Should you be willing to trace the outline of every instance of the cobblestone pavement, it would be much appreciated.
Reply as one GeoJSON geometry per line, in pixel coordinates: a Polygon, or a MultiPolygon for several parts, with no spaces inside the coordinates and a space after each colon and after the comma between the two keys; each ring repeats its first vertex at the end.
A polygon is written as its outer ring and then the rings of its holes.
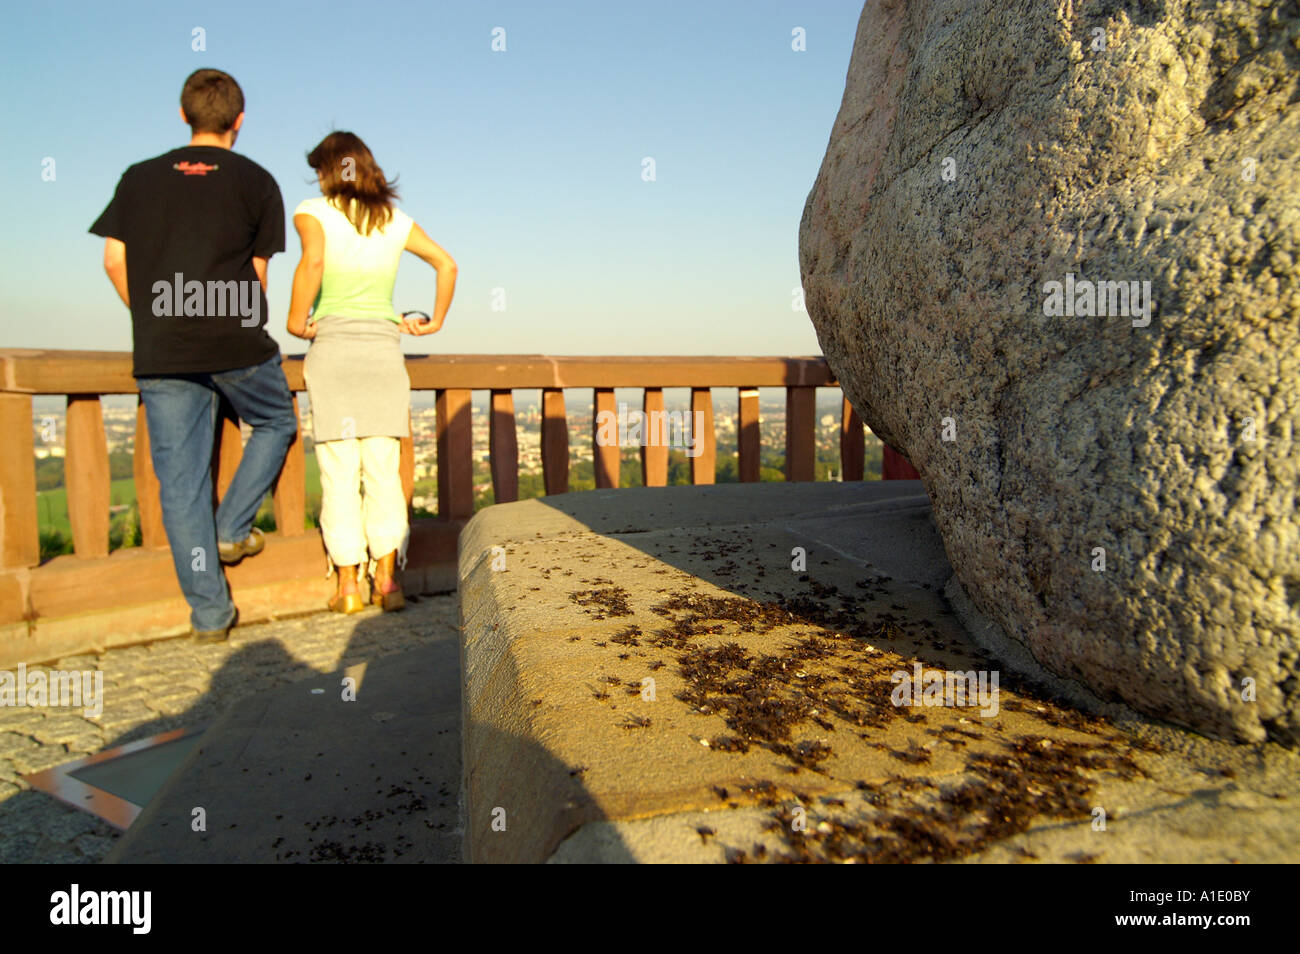
{"type": "Polygon", "coordinates": [[[59,765],[114,746],[177,728],[205,725],[240,697],[389,654],[413,649],[459,632],[457,600],[454,594],[411,599],[405,612],[383,614],[374,608],[350,617],[326,613],[238,627],[226,643],[200,645],[185,637],[62,659],[47,668],[59,670],[102,670],[104,707],[99,719],[86,718],[79,708],[0,708],[0,864],[98,862],[109,852],[117,830],[91,815],[67,806],[25,784],[19,776],[59,765]]]}

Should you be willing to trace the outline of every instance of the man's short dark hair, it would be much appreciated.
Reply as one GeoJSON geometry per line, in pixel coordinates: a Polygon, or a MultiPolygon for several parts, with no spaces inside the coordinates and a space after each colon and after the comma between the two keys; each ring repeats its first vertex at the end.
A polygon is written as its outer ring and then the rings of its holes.
{"type": "Polygon", "coordinates": [[[187,78],[181,92],[181,106],[190,125],[193,133],[210,133],[223,134],[231,129],[240,113],[244,111],[244,97],[239,84],[228,74],[218,69],[198,69],[187,78]]]}

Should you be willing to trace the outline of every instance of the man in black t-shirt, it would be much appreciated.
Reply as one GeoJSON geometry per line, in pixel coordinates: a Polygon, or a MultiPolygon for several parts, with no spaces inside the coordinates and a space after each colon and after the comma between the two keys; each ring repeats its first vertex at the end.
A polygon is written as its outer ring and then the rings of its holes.
{"type": "Polygon", "coordinates": [[[191,620],[199,640],[225,639],[237,616],[221,566],[260,552],[265,541],[252,524],[263,497],[277,477],[298,425],[275,341],[265,332],[267,259],[285,248],[284,209],[279,187],[268,171],[231,150],[244,119],[243,93],[233,78],[219,70],[199,69],[186,80],[181,95],[181,118],[192,127],[189,145],[131,166],[121,177],[114,198],[89,231],[106,239],[104,267],[132,317],[134,373],[145,409],[153,463],[160,483],[163,517],[180,585],[192,609],[191,620]],[[221,394],[253,429],[230,487],[214,514],[211,464],[218,407],[221,394]]]}

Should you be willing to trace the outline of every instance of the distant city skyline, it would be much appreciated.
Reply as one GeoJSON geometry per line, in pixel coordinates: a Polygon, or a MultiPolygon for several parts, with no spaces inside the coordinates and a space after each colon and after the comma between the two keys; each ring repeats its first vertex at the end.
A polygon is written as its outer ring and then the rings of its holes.
{"type": "MultiPolygon", "coordinates": [[[[61,413],[66,403],[66,397],[59,395],[34,395],[33,400],[34,414],[61,413]]],[[[816,388],[816,405],[819,410],[833,407],[837,414],[842,398],[840,389],[832,386],[816,388]]],[[[540,407],[541,389],[520,388],[512,392],[517,417],[530,403],[540,407]]],[[[667,387],[663,389],[665,408],[689,406],[690,387],[667,387]]],[[[129,409],[133,412],[139,400],[136,395],[102,395],[101,400],[104,409],[129,409]]],[[[785,389],[777,386],[759,388],[760,407],[784,406],[785,389]]],[[[644,389],[635,387],[614,388],[615,401],[640,408],[644,389]]],[[[574,407],[591,404],[592,387],[563,388],[567,402],[574,407]]],[[[737,398],[736,387],[719,386],[711,389],[715,408],[734,404],[737,398]]],[[[412,408],[433,408],[437,392],[430,390],[412,390],[411,394],[412,408]]],[[[476,410],[486,410],[490,405],[490,388],[472,389],[472,404],[476,410]]],[[[309,400],[306,391],[298,393],[300,403],[307,407],[309,400]]]]}
{"type": "MultiPolygon", "coordinates": [[[[65,397],[37,396],[33,403],[33,440],[36,457],[63,456],[66,445],[65,397]]],[[[133,395],[110,395],[102,399],[107,448],[110,453],[133,449],[134,444],[137,398],[133,395]]],[[[784,437],[784,390],[779,388],[762,388],[759,394],[760,417],[764,420],[763,436],[784,437]]],[[[566,400],[566,420],[571,436],[571,453],[581,446],[590,451],[591,401],[566,400]]],[[[541,417],[540,391],[524,389],[513,393],[517,433],[536,435],[541,417]]],[[[817,388],[816,427],[838,426],[842,405],[837,388],[817,388]]],[[[715,427],[723,433],[738,411],[735,401],[727,401],[714,394],[715,427]]],[[[487,425],[491,392],[475,390],[472,404],[474,428],[487,425]]],[[[436,420],[433,392],[414,392],[412,396],[427,395],[428,400],[412,404],[412,418],[419,423],[436,420]]],[[[664,388],[665,411],[689,409],[689,388],[664,388]]],[[[640,389],[617,388],[615,404],[624,406],[629,414],[641,408],[640,389]]],[[[300,416],[306,436],[310,437],[311,405],[304,393],[299,395],[300,416]]],[[[565,392],[588,392],[592,389],[572,388],[565,392]]],[[[430,453],[433,447],[432,436],[426,435],[430,453]]],[[[419,444],[420,430],[417,426],[415,433],[419,444]]],[[[482,443],[487,448],[485,431],[482,443]]],[[[722,392],[736,389],[718,388],[722,392]]]]}

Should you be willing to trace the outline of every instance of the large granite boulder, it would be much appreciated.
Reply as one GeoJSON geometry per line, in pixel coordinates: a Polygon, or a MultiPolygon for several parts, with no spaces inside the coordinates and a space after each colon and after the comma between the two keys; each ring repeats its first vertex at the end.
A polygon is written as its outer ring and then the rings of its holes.
{"type": "Polygon", "coordinates": [[[868,0],[859,23],[840,112],[801,223],[799,256],[808,309],[829,363],[870,428],[909,457],[925,480],[952,565],[972,602],[1048,669],[1145,712],[1216,735],[1245,740],[1300,739],[1300,528],[1296,447],[1300,410],[1300,19],[1295,2],[1116,0],[868,0]]]}

